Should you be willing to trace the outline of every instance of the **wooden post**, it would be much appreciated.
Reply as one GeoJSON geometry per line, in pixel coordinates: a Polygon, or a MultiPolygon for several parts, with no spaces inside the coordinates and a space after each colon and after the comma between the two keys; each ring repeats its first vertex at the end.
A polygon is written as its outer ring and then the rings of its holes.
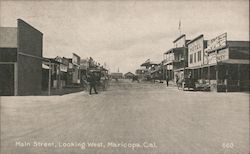
{"type": "Polygon", "coordinates": [[[48,96],[52,95],[51,94],[51,90],[50,92],[51,88],[51,68],[52,70],[51,66],[51,62],[49,62],[49,75],[48,88],[48,96]]]}
{"type": "Polygon", "coordinates": [[[14,96],[17,96],[18,94],[18,65],[16,61],[14,64],[14,96]]]}
{"type": "Polygon", "coordinates": [[[237,71],[238,75],[238,84],[237,82],[238,85],[239,90],[240,88],[240,76],[241,78],[240,73],[240,64],[237,65],[238,67],[237,71]]]}
{"type": "Polygon", "coordinates": [[[229,79],[228,68],[229,68],[227,64],[225,64],[226,68],[226,84],[225,82],[226,86],[226,92],[228,92],[228,77],[229,79]]]}
{"type": "Polygon", "coordinates": [[[203,80],[204,78],[204,82],[205,81],[203,73],[203,69],[206,67],[202,67],[201,70],[201,79],[203,80]]]}
{"type": "Polygon", "coordinates": [[[218,92],[218,79],[219,81],[218,77],[219,65],[217,62],[216,69],[216,88],[218,92]]]}
{"type": "Polygon", "coordinates": [[[210,66],[208,66],[208,74],[209,86],[210,84],[210,66]]]}

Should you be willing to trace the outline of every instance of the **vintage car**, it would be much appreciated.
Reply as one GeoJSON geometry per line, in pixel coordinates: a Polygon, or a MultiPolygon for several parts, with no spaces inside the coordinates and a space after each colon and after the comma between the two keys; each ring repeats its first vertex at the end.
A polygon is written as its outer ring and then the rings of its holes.
{"type": "Polygon", "coordinates": [[[188,88],[188,90],[193,89],[195,91],[196,91],[196,87],[195,80],[191,78],[185,78],[182,80],[182,84],[181,87],[182,85],[182,90],[185,90],[185,88],[188,88]]]}

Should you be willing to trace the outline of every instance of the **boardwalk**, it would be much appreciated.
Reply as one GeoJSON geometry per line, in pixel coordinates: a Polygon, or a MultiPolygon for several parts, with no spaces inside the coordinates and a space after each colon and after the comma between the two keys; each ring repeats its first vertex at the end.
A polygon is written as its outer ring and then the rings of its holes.
{"type": "Polygon", "coordinates": [[[169,154],[247,154],[249,151],[249,95],[246,93],[230,93],[186,92],[180,91],[173,87],[166,88],[164,84],[160,84],[132,83],[128,81],[113,81],[108,90],[97,95],[90,96],[86,93],[82,92],[61,96],[53,96],[1,97],[1,154],[78,154],[169,154]]]}

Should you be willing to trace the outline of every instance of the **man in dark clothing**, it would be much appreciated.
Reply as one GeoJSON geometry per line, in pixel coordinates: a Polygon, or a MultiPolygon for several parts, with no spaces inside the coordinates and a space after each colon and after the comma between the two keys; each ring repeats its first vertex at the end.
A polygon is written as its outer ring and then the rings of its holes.
{"type": "Polygon", "coordinates": [[[168,88],[169,82],[169,78],[167,74],[166,77],[166,82],[168,88]]]}
{"type": "Polygon", "coordinates": [[[92,92],[92,87],[94,90],[96,95],[97,94],[99,93],[96,91],[96,78],[94,74],[92,73],[90,73],[89,79],[90,87],[89,92],[90,96],[92,92]]]}

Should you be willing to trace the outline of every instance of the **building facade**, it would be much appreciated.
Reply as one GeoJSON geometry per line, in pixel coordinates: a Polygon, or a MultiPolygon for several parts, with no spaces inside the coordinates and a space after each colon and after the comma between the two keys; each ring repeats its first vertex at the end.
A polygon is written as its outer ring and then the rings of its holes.
{"type": "Polygon", "coordinates": [[[187,74],[190,74],[192,78],[196,80],[200,80],[204,78],[204,70],[203,72],[202,67],[204,64],[204,49],[205,49],[207,45],[207,41],[205,40],[203,35],[200,35],[195,38],[187,43],[188,51],[188,63],[187,74]]]}
{"type": "Polygon", "coordinates": [[[130,72],[128,72],[124,74],[124,78],[127,79],[132,79],[134,76],[134,74],[130,72]]]}
{"type": "Polygon", "coordinates": [[[156,70],[157,66],[160,65],[159,63],[151,61],[150,59],[147,59],[145,62],[140,65],[142,68],[143,75],[142,79],[145,80],[152,80],[152,72],[156,70]]]}
{"type": "Polygon", "coordinates": [[[33,27],[24,21],[18,18],[17,23],[17,27],[1,27],[0,30],[0,75],[0,95],[36,95],[41,93],[42,89],[42,62],[43,40],[43,34],[38,30],[33,27]]]}
{"type": "Polygon", "coordinates": [[[230,91],[242,91],[249,90],[249,41],[227,41],[227,35],[228,34],[224,33],[210,40],[205,41],[202,34],[188,43],[188,66],[187,70],[196,83],[196,88],[201,88],[209,85],[211,91],[215,91],[219,92],[221,91],[225,92],[230,91]]]}
{"type": "Polygon", "coordinates": [[[186,40],[186,35],[184,34],[174,40],[173,43],[174,48],[172,48],[166,52],[164,53],[163,68],[163,72],[165,77],[168,76],[168,79],[171,80],[175,81],[176,80],[176,76],[178,76],[178,78],[184,78],[184,75],[185,69],[188,65],[188,58],[187,44],[188,40],[186,40]]]}
{"type": "Polygon", "coordinates": [[[208,70],[207,75],[205,79],[208,79],[211,86],[212,90],[217,91],[244,91],[249,90],[249,41],[233,41],[227,40],[227,35],[228,34],[224,33],[208,41],[208,45],[205,50],[205,54],[204,59],[205,64],[202,69],[208,70]]]}

